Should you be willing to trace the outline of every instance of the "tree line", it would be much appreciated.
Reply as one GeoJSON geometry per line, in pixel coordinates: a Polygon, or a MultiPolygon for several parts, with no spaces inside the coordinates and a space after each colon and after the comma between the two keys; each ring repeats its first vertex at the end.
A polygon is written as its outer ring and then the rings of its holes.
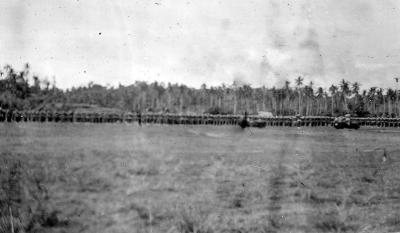
{"type": "Polygon", "coordinates": [[[41,79],[35,75],[30,75],[30,68],[27,63],[22,71],[16,71],[9,65],[4,66],[0,71],[0,107],[4,109],[33,110],[40,110],[44,108],[65,108],[69,106],[82,104],[92,106],[111,108],[116,108],[124,111],[143,112],[233,114],[242,114],[246,111],[253,115],[262,112],[271,112],[275,115],[285,116],[283,115],[334,116],[348,113],[360,117],[370,116],[379,117],[395,117],[400,115],[399,94],[395,88],[384,89],[377,87],[362,90],[359,82],[351,83],[343,79],[337,84],[332,84],[329,88],[317,87],[311,82],[306,83],[303,77],[299,76],[291,81],[287,80],[283,86],[270,88],[264,87],[255,87],[235,81],[230,85],[222,85],[215,87],[208,87],[204,84],[199,88],[194,88],[183,85],[156,82],[150,83],[138,81],[131,85],[112,87],[104,86],[91,82],[87,85],[63,90],[57,87],[55,83],[51,83],[46,79],[41,79]]]}

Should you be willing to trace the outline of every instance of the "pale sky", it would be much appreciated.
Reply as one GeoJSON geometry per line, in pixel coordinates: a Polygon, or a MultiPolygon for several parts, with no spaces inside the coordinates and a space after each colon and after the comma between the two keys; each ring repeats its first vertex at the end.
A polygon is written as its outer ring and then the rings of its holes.
{"type": "Polygon", "coordinates": [[[400,1],[396,0],[199,0],[111,0],[1,0],[0,5],[0,65],[10,64],[17,69],[22,69],[24,63],[28,62],[34,72],[51,80],[54,75],[58,86],[64,88],[86,84],[91,81],[105,85],[131,84],[137,80],[181,83],[198,88],[203,82],[208,85],[231,84],[235,79],[250,83],[253,87],[263,85],[269,86],[282,85],[286,79],[292,82],[300,74],[307,80],[326,87],[344,78],[352,82],[359,81],[364,89],[373,86],[387,87],[395,86],[394,77],[400,77],[400,1]]]}

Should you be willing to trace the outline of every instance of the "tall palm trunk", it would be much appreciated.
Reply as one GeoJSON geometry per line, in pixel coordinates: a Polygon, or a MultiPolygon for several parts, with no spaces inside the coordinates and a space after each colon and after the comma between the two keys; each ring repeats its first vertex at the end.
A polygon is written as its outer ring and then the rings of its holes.
{"type": "Polygon", "coordinates": [[[299,100],[298,103],[298,114],[302,114],[301,113],[302,107],[301,109],[302,105],[301,107],[301,100],[302,102],[301,97],[301,91],[299,88],[299,92],[298,97],[299,95],[298,100],[299,100]]]}
{"type": "Polygon", "coordinates": [[[234,114],[237,114],[237,97],[235,92],[234,95],[234,114]]]}

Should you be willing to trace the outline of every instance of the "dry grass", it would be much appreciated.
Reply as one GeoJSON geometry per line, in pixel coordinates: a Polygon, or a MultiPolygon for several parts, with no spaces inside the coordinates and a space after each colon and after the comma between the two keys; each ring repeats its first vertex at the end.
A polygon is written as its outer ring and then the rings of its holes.
{"type": "Polygon", "coordinates": [[[1,153],[0,172],[1,193],[0,198],[0,232],[43,232],[48,228],[64,226],[68,226],[69,222],[67,219],[61,219],[59,215],[60,211],[52,203],[51,196],[47,187],[49,179],[47,167],[41,166],[35,166],[24,160],[22,156],[18,154],[1,153]]]}
{"type": "Polygon", "coordinates": [[[281,128],[253,129],[253,133],[237,131],[229,127],[146,126],[139,128],[133,125],[115,124],[103,125],[81,124],[8,124],[0,125],[1,187],[1,211],[0,226],[3,232],[10,232],[10,221],[8,207],[11,206],[15,232],[181,232],[214,233],[225,232],[400,232],[400,176],[399,172],[400,151],[397,147],[400,134],[392,131],[365,129],[357,131],[335,130],[328,128],[299,129],[281,128]],[[382,162],[383,152],[387,155],[387,162],[382,162]]]}

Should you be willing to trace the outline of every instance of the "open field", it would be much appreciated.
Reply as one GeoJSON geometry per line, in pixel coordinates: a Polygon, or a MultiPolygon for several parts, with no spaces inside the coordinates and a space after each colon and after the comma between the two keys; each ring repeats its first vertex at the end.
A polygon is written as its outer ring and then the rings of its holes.
{"type": "Polygon", "coordinates": [[[254,129],[243,131],[232,126],[143,126],[116,124],[27,123],[19,124],[0,124],[0,147],[1,209],[0,231],[9,232],[10,226],[8,206],[11,206],[14,228],[32,232],[195,232],[199,233],[232,232],[400,232],[400,130],[363,128],[357,131],[332,129],[328,127],[306,128],[276,128],[254,129]]]}

